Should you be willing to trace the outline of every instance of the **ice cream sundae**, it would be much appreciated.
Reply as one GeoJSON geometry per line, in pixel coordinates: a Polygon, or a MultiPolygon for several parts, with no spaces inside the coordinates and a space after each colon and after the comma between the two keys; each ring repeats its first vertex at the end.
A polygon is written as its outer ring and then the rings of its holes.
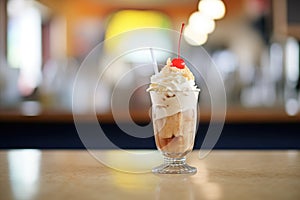
{"type": "MultiPolygon", "coordinates": [[[[165,163],[163,165],[153,169],[153,173],[192,173],[196,172],[196,168],[189,166],[185,163],[185,155],[189,153],[193,149],[196,129],[197,115],[197,104],[199,92],[200,91],[195,84],[195,80],[194,76],[190,70],[186,65],[183,59],[180,58],[180,44],[178,50],[178,57],[173,59],[168,59],[165,66],[160,71],[151,77],[151,84],[147,90],[150,94],[152,103],[152,117],[156,146],[162,153],[165,159],[165,163]]],[[[179,41],[180,41],[184,24],[183,23],[179,41]]]]}

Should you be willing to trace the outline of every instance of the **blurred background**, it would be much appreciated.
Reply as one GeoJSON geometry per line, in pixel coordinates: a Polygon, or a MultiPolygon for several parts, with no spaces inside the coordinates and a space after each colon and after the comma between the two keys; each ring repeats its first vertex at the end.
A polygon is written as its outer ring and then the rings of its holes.
{"type": "MultiPolygon", "coordinates": [[[[182,50],[195,57],[200,49],[204,47],[218,67],[224,82],[227,98],[227,116],[223,135],[215,148],[299,148],[300,96],[299,92],[300,84],[299,62],[300,16],[299,12],[300,4],[298,0],[224,0],[215,7],[205,6],[204,2],[210,0],[146,0],[4,0],[0,0],[0,112],[1,148],[82,148],[73,124],[72,113],[72,90],[77,71],[84,59],[96,45],[123,32],[145,27],[165,28],[179,31],[182,21],[187,23],[182,44],[182,50]],[[202,16],[204,12],[215,14],[210,20],[202,16]]],[[[112,90],[120,75],[127,69],[141,62],[141,58],[136,56],[129,59],[118,61],[110,72],[105,75],[104,82],[96,91],[97,100],[96,111],[107,127],[114,127],[115,137],[118,130],[114,126],[110,108],[110,101],[112,90]]],[[[103,68],[101,64],[101,55],[114,54],[125,45],[146,36],[138,35],[128,41],[118,40],[115,44],[99,49],[99,64],[90,74],[86,74],[86,80],[81,88],[77,88],[82,94],[82,101],[75,111],[83,116],[83,120],[88,120],[93,108],[90,97],[95,93],[89,87],[90,81],[96,78],[103,68]]],[[[138,123],[149,123],[149,98],[144,91],[146,86],[136,90],[130,104],[131,117],[138,123]]],[[[208,100],[201,96],[201,124],[206,128],[210,119],[210,105],[208,100]]],[[[163,42],[173,48],[177,48],[177,40],[163,33],[150,39],[156,42],[163,42]]],[[[137,141],[131,143],[129,139],[123,138],[123,148],[153,148],[155,143],[149,141],[140,147],[137,141]]],[[[141,72],[130,78],[128,85],[138,84],[140,79],[150,79],[141,72]]],[[[166,57],[158,57],[158,62],[164,65],[166,57]]],[[[200,132],[197,148],[204,136],[200,132]]],[[[209,67],[204,75],[210,76],[209,67]]],[[[123,93],[129,87],[124,84],[123,93]]],[[[124,123],[128,120],[124,116],[124,123]]]]}

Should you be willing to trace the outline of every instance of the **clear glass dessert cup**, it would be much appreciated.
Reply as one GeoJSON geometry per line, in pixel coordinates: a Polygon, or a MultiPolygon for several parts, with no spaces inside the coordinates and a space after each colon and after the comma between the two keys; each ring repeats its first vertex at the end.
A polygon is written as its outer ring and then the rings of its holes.
{"type": "Polygon", "coordinates": [[[199,93],[197,89],[192,91],[150,91],[150,93],[152,104],[152,119],[155,139],[156,147],[162,154],[164,158],[164,163],[161,165],[152,169],[152,173],[165,174],[193,174],[197,172],[196,168],[188,165],[186,162],[186,155],[192,151],[196,132],[197,118],[198,115],[197,110],[197,105],[199,93]]]}

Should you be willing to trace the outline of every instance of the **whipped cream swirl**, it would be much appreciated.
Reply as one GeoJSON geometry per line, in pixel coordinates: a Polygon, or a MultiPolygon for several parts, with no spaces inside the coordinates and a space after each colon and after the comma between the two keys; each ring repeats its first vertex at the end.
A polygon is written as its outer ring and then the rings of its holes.
{"type": "Polygon", "coordinates": [[[151,78],[151,82],[150,87],[146,90],[149,91],[199,91],[199,90],[195,84],[194,76],[188,68],[189,67],[185,66],[184,69],[179,69],[175,67],[171,66],[171,61],[172,60],[168,59],[166,64],[158,74],[154,74],[151,78]]]}

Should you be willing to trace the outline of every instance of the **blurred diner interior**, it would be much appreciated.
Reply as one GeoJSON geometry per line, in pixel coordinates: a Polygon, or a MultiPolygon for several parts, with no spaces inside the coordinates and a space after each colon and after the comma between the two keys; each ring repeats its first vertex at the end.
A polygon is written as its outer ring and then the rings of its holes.
{"type": "MultiPolygon", "coordinates": [[[[83,121],[88,121],[95,110],[98,117],[108,128],[113,125],[113,117],[111,109],[111,99],[114,88],[122,75],[133,67],[142,63],[148,64],[147,71],[138,70],[128,76],[117,92],[125,95],[135,88],[127,107],[133,120],[139,124],[149,123],[150,96],[146,91],[147,86],[139,83],[150,79],[150,75],[154,73],[151,67],[150,54],[138,53],[116,61],[103,75],[103,80],[96,89],[90,84],[98,78],[105,68],[100,62],[113,54],[146,36],[154,43],[164,43],[172,49],[176,49],[178,44],[177,39],[167,34],[142,35],[126,38],[117,38],[119,34],[136,29],[152,27],[179,31],[182,22],[191,23],[190,16],[198,11],[198,0],[165,0],[159,1],[115,0],[0,0],[0,119],[2,140],[0,148],[82,148],[73,125],[73,114],[81,115],[83,121]],[[97,51],[98,64],[85,75],[80,87],[74,88],[73,84],[81,65],[93,49],[97,51]],[[75,107],[72,107],[72,93],[75,88],[82,97],[75,107]],[[114,43],[96,48],[98,44],[115,37],[114,43]]],[[[300,100],[300,53],[299,49],[300,27],[299,1],[287,0],[222,0],[225,6],[224,15],[209,23],[199,20],[199,27],[210,28],[209,33],[192,41],[183,38],[181,48],[190,58],[197,57],[199,52],[205,49],[215,64],[224,83],[227,107],[224,130],[217,148],[299,148],[300,100]]],[[[200,125],[207,128],[211,115],[211,105],[209,93],[200,81],[201,94],[199,102],[200,114],[200,125]]],[[[123,148],[154,148],[154,142],[149,142],[144,145],[124,140],[123,148]]],[[[214,77],[210,72],[210,68],[201,65],[206,63],[197,62],[202,67],[201,76],[207,76],[210,84],[214,85],[214,77]]],[[[157,62],[163,66],[170,55],[157,54],[157,62]]],[[[116,104],[126,104],[122,98],[118,98],[116,104]]],[[[123,117],[124,110],[120,109],[117,114],[123,117]]],[[[128,120],[125,114],[124,123],[128,120]]],[[[202,77],[196,77],[196,82],[202,77]]],[[[201,145],[196,143],[196,148],[201,145]]]]}
{"type": "MultiPolygon", "coordinates": [[[[188,200],[204,199],[209,200],[244,199],[300,200],[300,24],[300,0],[0,0],[0,199],[11,200],[57,199],[92,200],[96,199],[149,200],[155,199],[188,200]],[[195,76],[196,83],[201,90],[198,103],[198,124],[193,127],[195,114],[192,109],[181,113],[181,119],[168,126],[174,132],[162,131],[152,128],[150,95],[146,90],[154,73],[154,60],[151,56],[151,47],[159,69],[163,67],[169,57],[173,58],[177,56],[179,34],[181,23],[185,23],[180,50],[182,57],[195,76]],[[161,166],[179,169],[175,173],[188,173],[183,170],[185,162],[197,170],[191,174],[155,174],[154,167],[161,166]]],[[[160,118],[155,126],[160,126],[160,118]]]]}

